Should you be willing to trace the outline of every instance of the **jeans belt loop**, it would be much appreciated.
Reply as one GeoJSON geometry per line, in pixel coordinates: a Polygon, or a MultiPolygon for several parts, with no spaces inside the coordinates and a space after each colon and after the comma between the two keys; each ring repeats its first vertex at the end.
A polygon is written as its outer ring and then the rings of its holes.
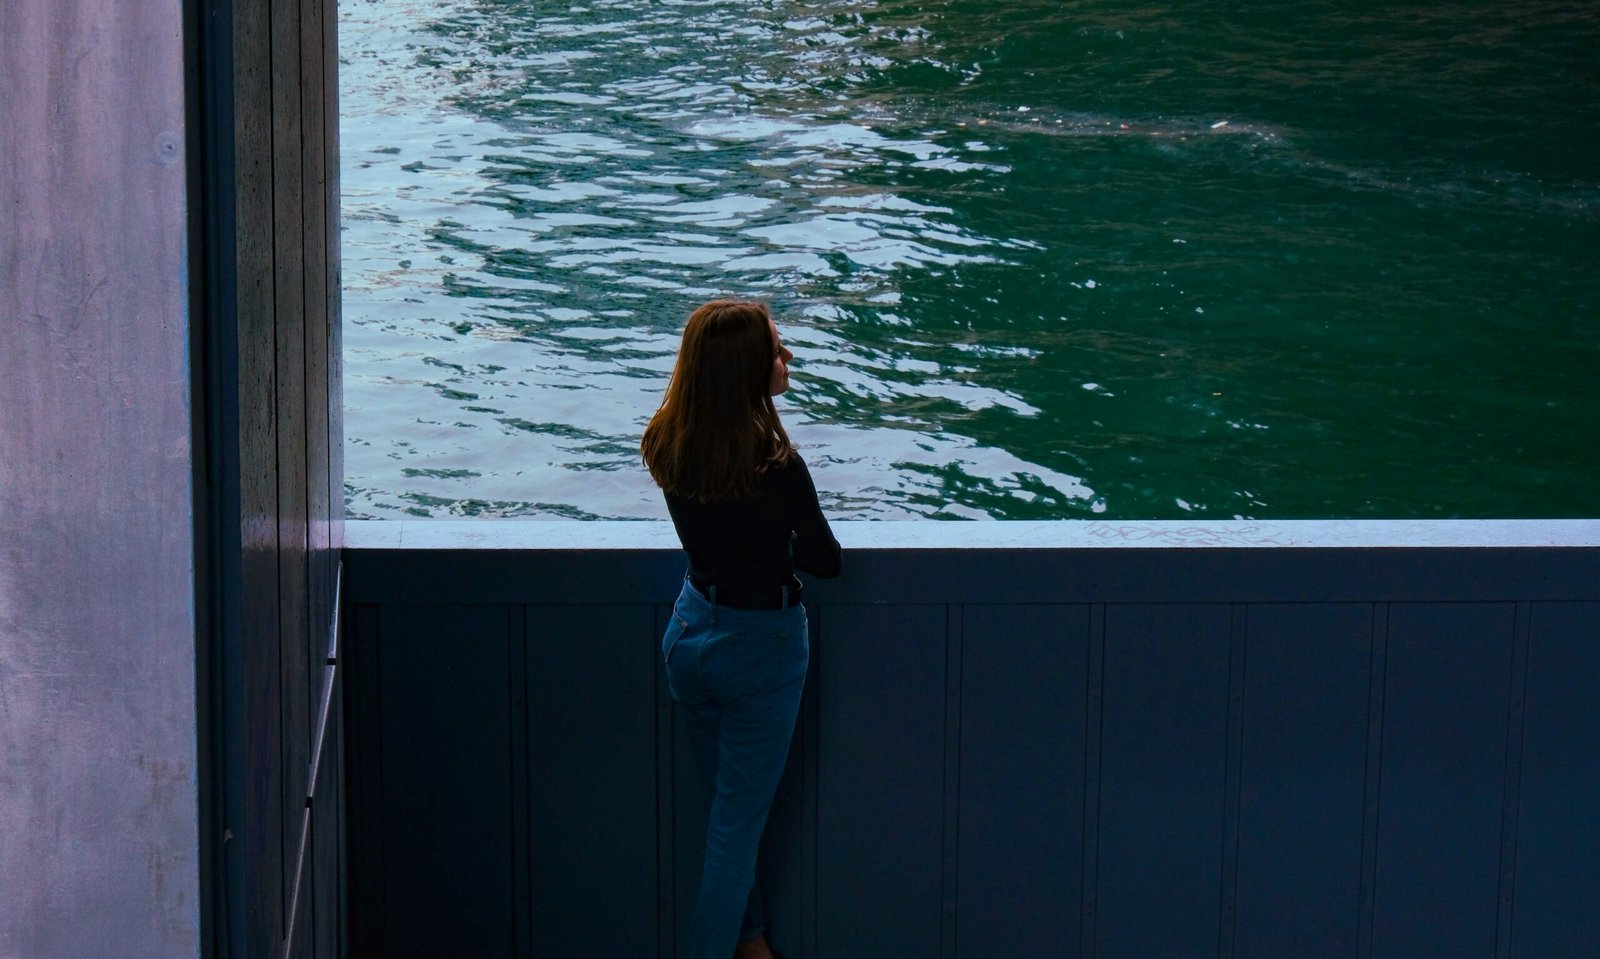
{"type": "Polygon", "coordinates": [[[709,600],[711,605],[710,623],[713,628],[716,624],[716,593],[717,587],[713,584],[708,587],[709,600]]]}
{"type": "Polygon", "coordinates": [[[789,587],[785,583],[781,588],[782,592],[781,599],[782,600],[780,608],[785,610],[790,607],[789,594],[789,587]]]}

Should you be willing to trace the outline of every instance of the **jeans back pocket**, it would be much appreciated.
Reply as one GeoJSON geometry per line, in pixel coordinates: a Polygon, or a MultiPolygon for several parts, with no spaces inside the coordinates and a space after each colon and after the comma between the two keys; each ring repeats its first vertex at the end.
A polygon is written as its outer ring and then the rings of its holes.
{"type": "Polygon", "coordinates": [[[789,638],[783,631],[756,631],[727,633],[709,642],[701,653],[702,667],[707,685],[718,700],[724,702],[765,692],[774,686],[779,678],[789,638]]]}

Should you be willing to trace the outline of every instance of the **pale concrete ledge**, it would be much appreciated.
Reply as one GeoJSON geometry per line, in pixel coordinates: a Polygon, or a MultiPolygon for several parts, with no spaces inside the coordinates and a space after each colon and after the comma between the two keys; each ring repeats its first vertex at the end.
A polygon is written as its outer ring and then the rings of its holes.
{"type": "MultiPolygon", "coordinates": [[[[1386,520],[1240,521],[1193,522],[1177,521],[996,521],[841,521],[831,524],[844,549],[908,550],[987,549],[1206,548],[1600,548],[1600,519],[1570,520],[1471,520],[1395,521],[1386,520]]],[[[670,522],[655,521],[419,520],[348,520],[345,525],[345,547],[360,550],[645,550],[676,549],[680,546],[670,522]]]]}

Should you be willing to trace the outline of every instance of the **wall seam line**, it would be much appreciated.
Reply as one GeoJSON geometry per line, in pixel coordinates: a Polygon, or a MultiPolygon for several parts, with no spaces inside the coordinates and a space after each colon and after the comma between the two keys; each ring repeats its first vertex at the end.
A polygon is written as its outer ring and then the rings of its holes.
{"type": "Polygon", "coordinates": [[[1514,954],[1516,864],[1520,815],[1521,771],[1525,738],[1526,688],[1532,637],[1532,603],[1522,600],[1514,606],[1511,658],[1508,682],[1508,702],[1503,773],[1502,811],[1499,873],[1497,889],[1496,959],[1507,959],[1514,954]]]}

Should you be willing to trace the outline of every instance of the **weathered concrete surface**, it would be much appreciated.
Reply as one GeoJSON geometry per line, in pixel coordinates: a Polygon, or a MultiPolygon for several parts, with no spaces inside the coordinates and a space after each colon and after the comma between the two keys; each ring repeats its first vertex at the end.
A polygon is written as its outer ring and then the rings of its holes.
{"type": "Polygon", "coordinates": [[[182,35],[182,5],[88,0],[0,1],[0,464],[0,957],[173,957],[198,954],[200,938],[197,846],[194,567],[182,35]]]}

